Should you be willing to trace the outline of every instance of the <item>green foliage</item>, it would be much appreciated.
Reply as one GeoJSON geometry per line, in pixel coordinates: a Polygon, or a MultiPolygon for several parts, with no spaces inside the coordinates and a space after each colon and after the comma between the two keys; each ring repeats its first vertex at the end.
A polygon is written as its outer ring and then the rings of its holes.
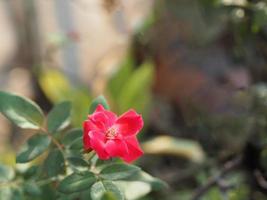
{"type": "Polygon", "coordinates": [[[51,133],[55,133],[55,132],[63,129],[68,126],[70,122],[71,106],[70,102],[63,102],[58,104],[49,112],[47,122],[48,131],[51,133]]]}
{"type": "Polygon", "coordinates": [[[128,165],[120,163],[114,163],[116,164],[111,164],[104,167],[100,172],[100,177],[101,177],[105,179],[114,180],[119,180],[127,178],[135,174],[139,171],[140,171],[140,168],[137,167],[132,165],[128,165]]]}
{"type": "Polygon", "coordinates": [[[86,117],[88,113],[88,106],[91,102],[91,98],[89,94],[88,95],[88,90],[82,87],[73,87],[69,80],[61,73],[59,71],[50,69],[44,69],[40,75],[39,79],[39,83],[42,89],[48,98],[49,99],[54,103],[59,103],[63,101],[70,101],[72,104],[73,109],[72,114],[72,123],[75,127],[79,127],[82,122],[86,117]]]}
{"type": "Polygon", "coordinates": [[[116,100],[118,101],[116,101],[119,106],[121,112],[126,110],[130,108],[131,107],[135,108],[139,112],[143,110],[148,103],[149,99],[150,96],[146,93],[150,87],[153,75],[153,67],[152,63],[149,62],[142,65],[138,69],[134,71],[127,81],[123,86],[116,100]]]}
{"type": "Polygon", "coordinates": [[[80,140],[82,138],[83,134],[82,130],[77,128],[76,129],[72,129],[65,134],[63,140],[62,138],[62,143],[66,146],[64,147],[68,147],[72,146],[73,142],[74,144],[76,140],[80,140]]]}
{"type": "Polygon", "coordinates": [[[139,112],[144,113],[146,107],[150,101],[150,88],[152,83],[153,75],[153,65],[151,62],[147,62],[138,67],[135,71],[134,68],[134,64],[130,55],[122,65],[120,70],[112,77],[108,84],[108,91],[112,99],[113,103],[115,103],[119,113],[121,113],[130,108],[135,108],[139,112]]]}
{"type": "Polygon", "coordinates": [[[16,95],[0,91],[0,112],[4,115],[11,121],[21,128],[38,129],[42,126],[44,118],[43,114],[39,106],[30,100],[16,95]]]}
{"type": "Polygon", "coordinates": [[[12,168],[7,166],[1,165],[0,166],[0,182],[8,181],[12,180],[15,176],[15,174],[12,168]]]}
{"type": "Polygon", "coordinates": [[[36,184],[34,181],[30,181],[26,182],[23,186],[23,190],[25,191],[26,195],[32,196],[36,196],[37,197],[41,195],[42,193],[42,192],[39,186],[37,185],[36,184]]]}
{"type": "Polygon", "coordinates": [[[64,172],[65,166],[65,164],[64,157],[62,153],[59,149],[55,149],[51,151],[50,151],[45,161],[44,162],[44,169],[48,177],[53,177],[58,175],[64,172]]]}
{"type": "Polygon", "coordinates": [[[51,140],[47,135],[46,135],[37,134],[37,135],[32,136],[22,148],[20,152],[18,154],[16,158],[16,162],[19,163],[25,163],[30,161],[34,159],[46,151],[50,144],[51,140]]]}
{"type": "Polygon", "coordinates": [[[96,180],[96,178],[94,174],[88,171],[87,172],[79,173],[74,173],[66,177],[60,184],[58,188],[59,191],[65,193],[69,193],[78,192],[84,190],[85,190],[91,186],[96,180]]]}
{"type": "MultiPolygon", "coordinates": [[[[10,104],[7,110],[1,109],[2,113],[9,118],[17,123],[20,127],[27,128],[38,128],[22,147],[19,152],[16,158],[16,163],[25,163],[25,165],[17,165],[15,170],[10,167],[0,165],[0,199],[17,200],[27,199],[32,200],[46,200],[51,199],[74,200],[87,200],[91,197],[94,200],[123,200],[127,197],[133,197],[132,193],[124,188],[123,188],[121,180],[129,185],[131,189],[136,189],[141,191],[135,197],[141,197],[147,194],[151,191],[164,187],[164,183],[142,171],[139,167],[110,160],[100,162],[94,152],[84,152],[83,147],[83,133],[82,129],[77,128],[65,130],[70,122],[71,110],[71,104],[67,102],[60,103],[54,106],[45,119],[38,107],[28,99],[5,93],[1,94],[0,108],[3,108],[2,101],[3,96],[6,98],[15,98],[16,100],[10,100],[10,104]],[[47,127],[32,126],[41,115],[43,120],[47,120],[47,127]],[[22,106],[26,106],[31,112],[21,115],[16,112],[21,112],[22,106]],[[17,120],[18,116],[23,116],[25,120],[17,120]],[[37,111],[39,114],[31,114],[37,111]],[[36,157],[40,158],[32,162],[36,157]]],[[[93,101],[90,107],[92,112],[99,103],[108,108],[108,104],[102,95],[93,101]]]]}
{"type": "Polygon", "coordinates": [[[122,193],[117,186],[110,181],[97,181],[91,188],[91,198],[94,200],[110,199],[123,200],[124,200],[124,197],[122,193]]]}
{"type": "Polygon", "coordinates": [[[176,155],[174,156],[184,157],[195,162],[203,162],[205,157],[205,154],[202,148],[197,142],[184,139],[178,139],[173,137],[167,136],[158,136],[144,143],[143,146],[145,152],[151,154],[176,155]]]}

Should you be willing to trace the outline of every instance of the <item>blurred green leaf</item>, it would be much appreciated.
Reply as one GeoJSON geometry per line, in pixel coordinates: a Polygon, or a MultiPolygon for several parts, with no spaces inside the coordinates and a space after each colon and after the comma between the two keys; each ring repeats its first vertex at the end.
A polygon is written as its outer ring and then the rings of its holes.
{"type": "MultiPolygon", "coordinates": [[[[113,194],[116,200],[124,200],[124,197],[122,193],[116,185],[109,181],[103,180],[105,181],[99,181],[94,184],[91,188],[91,198],[94,200],[100,200],[104,198],[102,197],[106,198],[106,197],[110,195],[105,195],[105,194],[109,192],[113,194]],[[104,195],[107,196],[105,197],[104,196],[104,195]]],[[[112,196],[111,198],[113,198],[112,196]]]]}
{"type": "Polygon", "coordinates": [[[24,144],[21,150],[18,154],[16,158],[16,162],[19,163],[25,163],[30,161],[34,159],[40,155],[45,151],[46,151],[50,144],[51,139],[46,135],[42,135],[38,134],[33,136],[26,142],[28,143],[24,144]]]}
{"type": "Polygon", "coordinates": [[[145,182],[137,181],[116,181],[115,183],[123,192],[124,193],[127,200],[135,200],[140,198],[148,194],[152,189],[150,184],[145,182]]]}
{"type": "Polygon", "coordinates": [[[163,181],[155,177],[154,177],[147,173],[143,171],[139,171],[138,173],[133,175],[134,176],[128,177],[126,181],[137,181],[146,183],[150,185],[152,190],[159,190],[165,188],[169,187],[168,186],[167,183],[166,183],[163,181]]]}
{"type": "Polygon", "coordinates": [[[109,109],[109,105],[108,105],[107,101],[104,96],[101,95],[99,96],[93,100],[90,106],[89,112],[90,114],[94,112],[97,106],[100,104],[106,109],[108,110],[109,109]]]}
{"type": "Polygon", "coordinates": [[[122,181],[119,181],[113,182],[121,189],[125,195],[126,199],[131,200],[139,199],[140,198],[146,195],[152,191],[153,190],[157,190],[165,188],[167,188],[167,184],[161,180],[152,176],[147,173],[143,171],[139,171],[138,173],[133,175],[122,181]]]}
{"type": "Polygon", "coordinates": [[[114,100],[118,96],[121,90],[124,85],[129,79],[133,71],[134,67],[134,60],[132,55],[130,53],[123,62],[118,71],[116,72],[115,73],[109,81],[107,85],[108,89],[108,91],[114,100]]]}
{"type": "Polygon", "coordinates": [[[264,28],[266,26],[267,22],[267,4],[262,4],[264,3],[260,4],[261,3],[257,4],[256,5],[254,9],[253,21],[252,26],[252,31],[255,32],[259,32],[261,28],[264,28]]]}
{"type": "Polygon", "coordinates": [[[31,196],[38,196],[42,194],[42,192],[38,185],[34,182],[32,181],[27,181],[29,182],[25,182],[23,185],[23,186],[25,193],[31,196]]]}
{"type": "Polygon", "coordinates": [[[15,172],[14,172],[13,168],[9,167],[10,166],[2,165],[0,163],[0,182],[8,181],[12,180],[15,176],[15,172]]]}
{"type": "Polygon", "coordinates": [[[53,177],[58,175],[64,172],[65,170],[65,164],[64,157],[62,153],[59,149],[55,149],[51,151],[50,151],[47,158],[45,159],[44,164],[44,169],[48,177],[53,177]]]}
{"type": "Polygon", "coordinates": [[[116,196],[111,192],[105,192],[101,199],[102,200],[117,200],[116,196]]]}
{"type": "Polygon", "coordinates": [[[202,148],[197,142],[189,140],[183,139],[178,139],[173,137],[167,136],[158,136],[153,139],[142,144],[143,150],[144,148],[145,153],[150,154],[164,154],[178,156],[184,157],[192,161],[197,162],[201,162],[205,159],[205,154],[202,148]]]}
{"type": "Polygon", "coordinates": [[[41,87],[45,93],[48,98],[54,103],[63,101],[69,98],[69,94],[71,86],[67,79],[64,76],[64,75],[57,70],[49,69],[45,69],[47,70],[43,70],[39,78],[39,83],[41,87]]]}
{"type": "Polygon", "coordinates": [[[71,83],[69,81],[64,74],[57,70],[48,69],[44,69],[40,75],[38,80],[41,87],[47,97],[54,103],[58,103],[66,100],[71,101],[72,105],[72,122],[74,126],[79,127],[80,127],[80,125],[84,120],[88,114],[88,106],[92,100],[90,96],[87,88],[79,87],[73,87],[71,83]]]}
{"type": "Polygon", "coordinates": [[[36,104],[32,101],[23,97],[13,94],[1,91],[0,92],[0,112],[5,116],[11,121],[21,128],[38,129],[42,126],[44,118],[42,111],[37,104],[36,104]]]}
{"type": "Polygon", "coordinates": [[[69,125],[70,121],[71,107],[71,103],[69,102],[63,102],[54,106],[54,108],[49,112],[47,121],[48,131],[52,133],[56,133],[55,132],[63,129],[67,126],[69,125]]]}
{"type": "Polygon", "coordinates": [[[120,112],[123,112],[131,107],[136,109],[136,110],[140,112],[144,110],[148,103],[150,99],[149,89],[150,89],[152,81],[153,75],[153,64],[150,62],[148,62],[143,64],[136,70],[135,70],[131,76],[123,85],[122,89],[121,89],[119,94],[115,100],[117,102],[119,109],[120,112]]]}
{"type": "Polygon", "coordinates": [[[4,188],[0,188],[0,199],[7,200],[24,200],[23,194],[21,189],[16,187],[2,187],[4,188]]]}
{"type": "Polygon", "coordinates": [[[78,173],[74,173],[68,176],[61,181],[59,185],[58,190],[63,193],[72,193],[77,192],[88,189],[96,180],[95,176],[93,173],[86,171],[88,172],[78,173]]]}
{"type": "Polygon", "coordinates": [[[111,164],[106,166],[101,170],[100,175],[102,178],[112,180],[117,180],[124,179],[133,175],[137,173],[141,169],[138,167],[133,165],[129,165],[120,163],[114,163],[116,164],[111,164]]]}

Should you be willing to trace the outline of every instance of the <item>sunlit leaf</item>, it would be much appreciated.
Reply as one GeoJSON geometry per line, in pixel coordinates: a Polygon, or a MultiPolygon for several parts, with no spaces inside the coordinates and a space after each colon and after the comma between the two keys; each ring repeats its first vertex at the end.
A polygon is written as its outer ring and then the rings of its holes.
{"type": "Polygon", "coordinates": [[[103,198],[107,198],[108,195],[106,195],[104,194],[108,193],[111,193],[111,196],[114,196],[116,200],[124,200],[124,197],[122,193],[118,187],[116,185],[109,181],[105,181],[99,181],[94,184],[91,188],[91,198],[94,200],[102,200],[103,198]],[[104,195],[106,196],[106,197],[104,197],[104,195]]]}
{"type": "Polygon", "coordinates": [[[123,192],[124,193],[127,200],[133,200],[138,199],[146,195],[151,192],[151,185],[145,182],[137,181],[116,181],[115,183],[123,192]]]}
{"type": "Polygon", "coordinates": [[[21,189],[16,187],[3,187],[1,188],[0,189],[0,199],[7,200],[22,200],[24,199],[23,194],[21,189]]]}
{"type": "Polygon", "coordinates": [[[88,106],[92,100],[90,96],[87,88],[79,87],[73,87],[69,80],[67,78],[64,74],[57,70],[48,69],[44,69],[40,75],[39,79],[39,83],[46,96],[54,103],[58,103],[66,100],[71,101],[73,110],[72,113],[72,122],[75,127],[79,127],[82,122],[86,117],[88,113],[88,106]]]}
{"type": "Polygon", "coordinates": [[[13,94],[1,91],[0,92],[0,112],[5,116],[11,121],[21,128],[38,129],[42,126],[44,118],[44,116],[39,106],[32,101],[23,97],[13,94]]]}
{"type": "Polygon", "coordinates": [[[7,181],[9,181],[13,179],[15,175],[15,174],[14,170],[10,167],[5,165],[0,165],[0,182],[7,181]]]}
{"type": "Polygon", "coordinates": [[[203,150],[200,145],[196,142],[190,140],[182,139],[178,139],[173,137],[167,136],[159,136],[155,138],[142,144],[143,150],[148,154],[164,154],[178,156],[183,157],[195,162],[201,162],[205,159],[205,154],[203,150]]]}

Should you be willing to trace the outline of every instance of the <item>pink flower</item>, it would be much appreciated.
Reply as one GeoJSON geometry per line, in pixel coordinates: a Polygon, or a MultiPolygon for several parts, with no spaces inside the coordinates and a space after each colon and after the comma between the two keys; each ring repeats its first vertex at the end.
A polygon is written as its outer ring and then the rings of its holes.
{"type": "Polygon", "coordinates": [[[87,120],[83,124],[84,129],[83,140],[85,150],[95,150],[99,158],[104,160],[108,159],[112,157],[118,157],[122,158],[125,162],[131,162],[135,160],[143,154],[143,152],[139,145],[138,141],[136,136],[143,126],[143,121],[142,116],[137,114],[134,110],[130,110],[118,117],[112,112],[104,109],[104,108],[100,103],[93,114],[89,115],[87,120]]]}

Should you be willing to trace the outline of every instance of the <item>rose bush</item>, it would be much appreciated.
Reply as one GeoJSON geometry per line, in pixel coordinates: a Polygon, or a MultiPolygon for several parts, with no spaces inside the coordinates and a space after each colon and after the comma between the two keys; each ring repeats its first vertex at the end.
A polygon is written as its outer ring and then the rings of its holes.
{"type": "Polygon", "coordinates": [[[53,199],[70,200],[98,200],[103,199],[110,200],[137,199],[147,194],[152,190],[160,189],[166,185],[160,180],[151,176],[134,165],[126,164],[118,159],[110,159],[108,158],[119,157],[128,163],[133,161],[140,157],[143,153],[137,141],[136,136],[143,126],[143,118],[133,110],[130,110],[124,114],[118,117],[112,112],[108,110],[108,106],[104,97],[98,97],[92,102],[88,118],[84,123],[83,131],[81,128],[71,128],[71,115],[72,111],[70,102],[64,102],[56,104],[46,117],[39,106],[30,100],[20,96],[0,91],[0,112],[12,122],[21,128],[26,129],[32,129],[33,134],[17,154],[15,166],[9,166],[0,164],[0,199],[11,200],[19,200],[23,199],[32,200],[49,200],[53,199]],[[140,191],[140,187],[146,188],[140,191]]]}

